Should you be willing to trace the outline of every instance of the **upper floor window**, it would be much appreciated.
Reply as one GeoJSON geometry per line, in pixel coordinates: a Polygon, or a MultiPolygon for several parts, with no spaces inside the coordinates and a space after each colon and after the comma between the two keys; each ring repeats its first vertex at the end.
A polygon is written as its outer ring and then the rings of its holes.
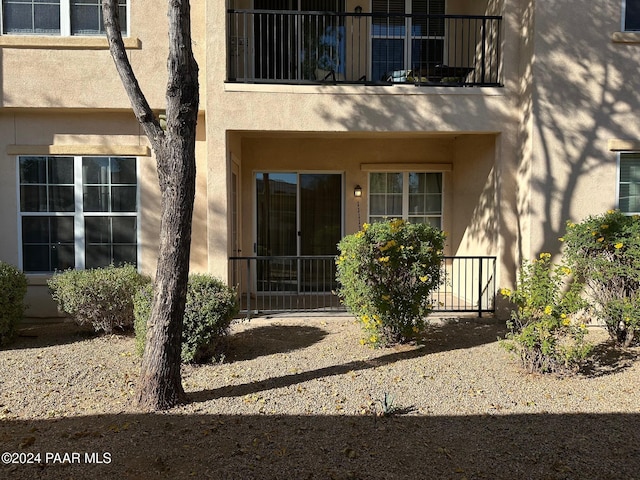
{"type": "Polygon", "coordinates": [[[369,179],[369,222],[381,221],[387,218],[402,218],[413,223],[426,223],[437,228],[442,228],[442,173],[422,172],[371,172],[369,179]]]}
{"type": "Polygon", "coordinates": [[[619,159],[619,164],[618,203],[618,207],[623,213],[634,214],[640,214],[640,153],[621,153],[619,159]]]}
{"type": "Polygon", "coordinates": [[[23,156],[18,158],[20,207],[19,214],[19,232],[22,268],[26,273],[49,272],[71,268],[93,268],[127,263],[138,265],[138,231],[139,222],[137,164],[136,157],[23,156]]]}
{"type": "Polygon", "coordinates": [[[623,31],[640,31],[640,0],[624,0],[623,31]]]}
{"type": "MultiPolygon", "coordinates": [[[[2,20],[2,34],[52,35],[67,36],[74,35],[104,35],[104,28],[102,15],[101,0],[2,0],[2,9],[0,13],[2,20]]],[[[119,0],[120,25],[123,35],[127,35],[127,10],[128,4],[127,0],[119,0]]]]}

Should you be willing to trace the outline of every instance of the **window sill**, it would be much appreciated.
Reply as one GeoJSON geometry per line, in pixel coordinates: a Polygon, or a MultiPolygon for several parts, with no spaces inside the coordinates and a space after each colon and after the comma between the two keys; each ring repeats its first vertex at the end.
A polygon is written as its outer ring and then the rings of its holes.
{"type": "MultiPolygon", "coordinates": [[[[104,36],[88,37],[69,37],[47,36],[9,35],[2,35],[0,38],[0,47],[9,48],[38,49],[69,49],[96,50],[109,49],[108,40],[104,36]]],[[[136,37],[123,38],[124,44],[126,49],[141,49],[141,41],[136,37]]]]}
{"type": "Polygon", "coordinates": [[[633,44],[640,43],[640,32],[614,32],[611,38],[613,43],[622,43],[633,44]]]}

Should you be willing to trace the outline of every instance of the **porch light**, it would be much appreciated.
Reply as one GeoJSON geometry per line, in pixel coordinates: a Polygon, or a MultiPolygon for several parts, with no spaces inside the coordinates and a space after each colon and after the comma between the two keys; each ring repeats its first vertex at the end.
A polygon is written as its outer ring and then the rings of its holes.
{"type": "Polygon", "coordinates": [[[363,9],[360,5],[357,5],[354,9],[355,14],[360,15],[362,13],[363,9]]]}
{"type": "Polygon", "coordinates": [[[354,197],[358,198],[362,197],[362,189],[360,185],[356,185],[356,186],[354,189],[354,197]]]}

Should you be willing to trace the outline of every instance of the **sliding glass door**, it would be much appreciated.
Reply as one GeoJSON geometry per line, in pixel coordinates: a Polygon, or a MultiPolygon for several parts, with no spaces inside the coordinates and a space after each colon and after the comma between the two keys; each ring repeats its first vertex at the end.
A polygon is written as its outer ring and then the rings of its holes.
{"type": "Polygon", "coordinates": [[[288,291],[293,292],[318,291],[318,282],[322,283],[320,291],[328,291],[335,285],[329,261],[292,258],[290,257],[336,255],[338,243],[342,235],[342,175],[333,173],[274,173],[262,172],[256,174],[257,230],[256,253],[258,257],[271,257],[268,261],[258,262],[257,278],[259,291],[288,291]]]}

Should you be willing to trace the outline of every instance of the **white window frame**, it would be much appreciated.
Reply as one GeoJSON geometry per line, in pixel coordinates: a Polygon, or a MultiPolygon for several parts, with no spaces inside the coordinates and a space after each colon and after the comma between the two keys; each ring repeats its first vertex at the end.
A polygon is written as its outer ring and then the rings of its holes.
{"type": "MultiPolygon", "coordinates": [[[[0,0],[0,35],[33,36],[62,37],[100,36],[103,34],[87,35],[73,35],[71,32],[71,3],[75,0],[60,0],[60,32],[56,34],[32,33],[4,33],[4,22],[3,13],[4,1],[0,0]]],[[[131,31],[130,16],[131,0],[126,0],[126,34],[123,33],[123,37],[129,37],[131,31]]]]}
{"type": "MultiPolygon", "coordinates": [[[[22,221],[23,217],[74,217],[74,240],[75,270],[85,270],[85,251],[86,241],[84,223],[86,216],[136,217],[136,255],[137,259],[136,268],[141,271],[141,257],[142,253],[141,238],[141,208],[140,195],[141,183],[140,158],[134,155],[17,155],[16,160],[16,176],[18,255],[18,269],[24,270],[22,221]],[[74,157],[74,201],[75,207],[73,212],[21,212],[20,171],[20,159],[24,157],[74,157]],[[126,158],[136,158],[136,199],[135,212],[84,212],[83,197],[82,159],[91,157],[126,158]]],[[[53,274],[53,271],[28,271],[27,275],[53,274]]]]}
{"type": "MultiPolygon", "coordinates": [[[[416,169],[409,170],[405,169],[399,169],[395,170],[392,169],[388,170],[377,170],[368,172],[367,181],[367,221],[371,223],[371,174],[378,173],[403,174],[402,193],[402,213],[400,218],[409,221],[415,216],[409,214],[409,175],[413,173],[419,174],[426,173],[435,173],[441,175],[442,190],[440,193],[440,211],[439,215],[417,215],[420,217],[434,217],[438,216],[440,220],[440,229],[444,229],[444,223],[446,172],[437,170],[425,169],[426,170],[416,169]]],[[[375,215],[377,218],[381,215],[375,215]]]]}

